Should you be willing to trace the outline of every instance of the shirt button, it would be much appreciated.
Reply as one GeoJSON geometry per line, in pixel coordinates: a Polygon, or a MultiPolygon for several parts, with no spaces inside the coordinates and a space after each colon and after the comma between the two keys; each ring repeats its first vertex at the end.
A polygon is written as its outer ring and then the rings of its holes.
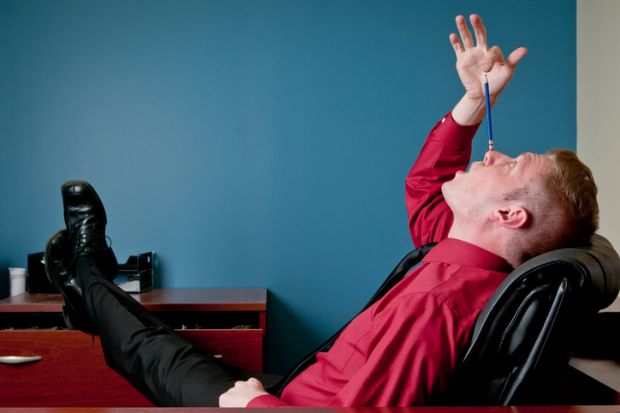
{"type": "Polygon", "coordinates": [[[446,119],[444,116],[441,121],[441,123],[445,123],[446,119]]]}

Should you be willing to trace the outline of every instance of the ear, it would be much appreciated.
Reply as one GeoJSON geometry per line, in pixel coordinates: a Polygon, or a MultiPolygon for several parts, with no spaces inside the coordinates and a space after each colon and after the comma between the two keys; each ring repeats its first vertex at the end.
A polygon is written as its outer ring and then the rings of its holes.
{"type": "Polygon", "coordinates": [[[514,229],[524,228],[529,224],[530,220],[530,213],[526,209],[521,206],[508,206],[510,207],[501,208],[494,211],[493,216],[495,222],[504,227],[514,229]]]}

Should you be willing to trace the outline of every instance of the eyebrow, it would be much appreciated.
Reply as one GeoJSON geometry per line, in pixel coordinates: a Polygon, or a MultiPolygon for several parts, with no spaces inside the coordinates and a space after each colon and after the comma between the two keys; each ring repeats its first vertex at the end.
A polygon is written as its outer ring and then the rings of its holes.
{"type": "Polygon", "coordinates": [[[524,168],[526,167],[530,160],[528,156],[526,155],[530,154],[526,152],[519,155],[515,158],[512,159],[516,162],[515,168],[519,167],[520,168],[524,168]]]}
{"type": "Polygon", "coordinates": [[[545,155],[533,153],[531,152],[524,152],[517,157],[521,157],[523,162],[519,162],[519,166],[525,168],[530,164],[539,160],[543,162],[544,162],[545,155]]]}

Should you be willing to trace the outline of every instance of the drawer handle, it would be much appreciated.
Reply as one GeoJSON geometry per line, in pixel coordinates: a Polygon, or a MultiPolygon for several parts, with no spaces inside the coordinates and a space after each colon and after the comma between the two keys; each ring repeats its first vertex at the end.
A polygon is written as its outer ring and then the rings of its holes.
{"type": "Polygon", "coordinates": [[[20,364],[25,364],[34,362],[42,360],[42,357],[37,355],[38,356],[0,356],[0,364],[11,364],[15,365],[20,364]]]}

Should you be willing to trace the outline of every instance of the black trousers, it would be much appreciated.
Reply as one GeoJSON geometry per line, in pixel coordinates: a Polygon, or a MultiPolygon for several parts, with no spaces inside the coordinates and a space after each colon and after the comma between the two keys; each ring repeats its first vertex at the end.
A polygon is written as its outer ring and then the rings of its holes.
{"type": "Polygon", "coordinates": [[[233,386],[235,381],[255,377],[262,381],[268,391],[277,392],[278,376],[247,371],[225,364],[211,355],[195,347],[176,333],[113,283],[104,277],[95,259],[90,257],[80,257],[76,267],[76,274],[81,287],[88,314],[100,337],[107,364],[126,379],[151,401],[160,406],[206,406],[217,407],[220,395],[233,386]]]}
{"type": "MultiPolygon", "coordinates": [[[[329,350],[346,326],[343,327],[299,362],[284,378],[270,374],[249,372],[226,364],[190,344],[113,283],[107,280],[93,257],[82,257],[77,261],[76,274],[83,291],[83,295],[89,316],[100,336],[107,363],[156,404],[164,406],[218,406],[219,396],[234,385],[235,381],[255,377],[262,381],[269,393],[279,395],[284,387],[302,371],[315,362],[317,353],[329,350]]],[[[414,267],[419,263],[435,244],[428,244],[412,251],[400,261],[362,310],[366,309],[382,297],[414,267]]]]}

